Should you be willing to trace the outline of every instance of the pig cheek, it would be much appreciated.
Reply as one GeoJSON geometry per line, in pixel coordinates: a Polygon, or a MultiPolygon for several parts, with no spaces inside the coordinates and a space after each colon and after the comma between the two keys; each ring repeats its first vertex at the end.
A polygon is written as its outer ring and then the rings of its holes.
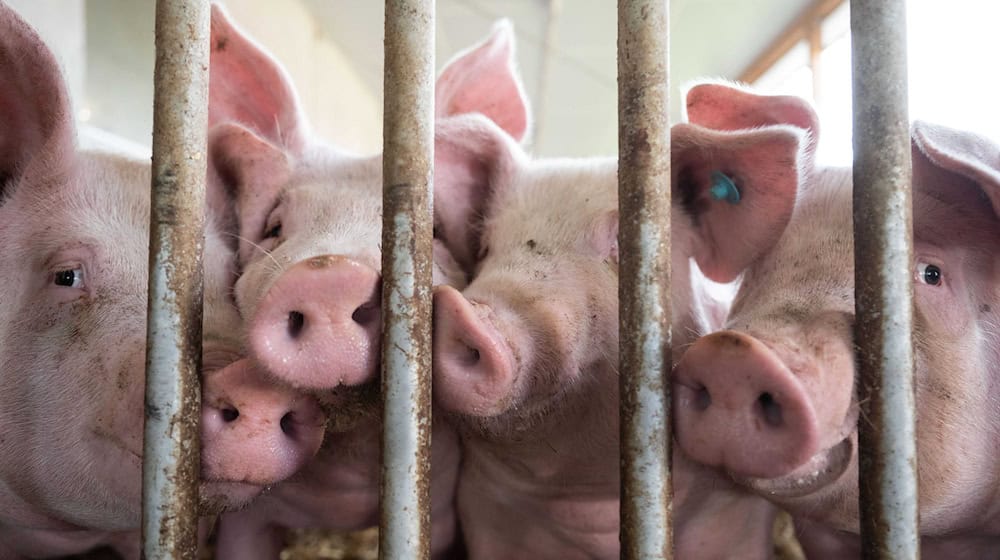
{"type": "Polygon", "coordinates": [[[953,515],[957,510],[972,516],[981,509],[975,505],[988,495],[980,491],[984,474],[995,469],[982,440],[990,428],[979,423],[991,415],[989,392],[984,390],[982,380],[975,378],[983,373],[983,367],[975,362],[981,356],[969,350],[978,346],[974,329],[967,329],[963,336],[950,336],[933,320],[929,322],[918,306],[915,331],[918,464],[922,524],[929,529],[943,515],[953,515]]]}
{"type": "Polygon", "coordinates": [[[828,424],[820,429],[834,437],[824,447],[835,445],[846,435],[844,423],[850,413],[850,408],[854,401],[856,379],[851,326],[845,319],[828,315],[820,320],[820,323],[808,339],[817,364],[822,368],[817,380],[818,386],[814,395],[821,397],[816,400],[818,418],[827,418],[828,424]]]}
{"type": "Polygon", "coordinates": [[[87,402],[95,403],[90,428],[101,431],[131,452],[141,454],[145,371],[145,306],[137,297],[133,302],[107,290],[98,290],[90,305],[80,306],[74,310],[73,327],[68,345],[70,349],[58,366],[64,372],[79,368],[80,356],[93,356],[84,367],[75,382],[81,385],[81,392],[87,395],[87,402]],[[104,336],[93,336],[97,332],[104,336]]]}

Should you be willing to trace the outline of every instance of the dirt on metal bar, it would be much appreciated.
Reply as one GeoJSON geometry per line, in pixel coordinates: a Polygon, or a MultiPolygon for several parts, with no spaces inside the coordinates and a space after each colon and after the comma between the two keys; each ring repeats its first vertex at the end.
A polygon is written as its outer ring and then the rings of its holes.
{"type": "Polygon", "coordinates": [[[670,510],[670,400],[668,374],[671,366],[670,295],[670,143],[668,109],[669,74],[668,61],[668,2],[664,0],[618,0],[618,59],[620,248],[621,260],[619,296],[620,300],[621,474],[622,484],[621,517],[622,558],[672,558],[672,530],[670,510]]]}
{"type": "Polygon", "coordinates": [[[202,261],[205,194],[209,40],[209,2],[202,0],[188,2],[158,0],[156,10],[156,47],[150,241],[149,298],[143,480],[143,558],[197,558],[198,484],[200,465],[199,423],[202,310],[202,261]]]}
{"type": "Polygon", "coordinates": [[[428,558],[430,553],[430,517],[429,472],[431,421],[431,326],[433,133],[434,119],[434,0],[387,0],[385,6],[385,34],[382,269],[383,275],[382,393],[384,410],[383,415],[381,499],[381,529],[379,533],[379,556],[383,558],[428,558]]]}
{"type": "Polygon", "coordinates": [[[854,115],[854,216],[856,312],[855,339],[858,355],[858,396],[863,408],[859,425],[859,478],[860,524],[864,559],[919,559],[919,545],[912,338],[912,255],[911,148],[907,108],[907,89],[905,0],[851,0],[854,115]]]}

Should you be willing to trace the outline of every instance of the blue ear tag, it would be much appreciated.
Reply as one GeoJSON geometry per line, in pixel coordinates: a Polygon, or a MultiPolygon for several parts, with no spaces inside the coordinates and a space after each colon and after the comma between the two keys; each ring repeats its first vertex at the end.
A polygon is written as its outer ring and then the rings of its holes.
{"type": "Polygon", "coordinates": [[[716,200],[724,200],[731,204],[738,204],[741,198],[740,193],[737,187],[729,177],[720,171],[713,171],[711,175],[712,185],[709,190],[711,196],[716,200]]]}

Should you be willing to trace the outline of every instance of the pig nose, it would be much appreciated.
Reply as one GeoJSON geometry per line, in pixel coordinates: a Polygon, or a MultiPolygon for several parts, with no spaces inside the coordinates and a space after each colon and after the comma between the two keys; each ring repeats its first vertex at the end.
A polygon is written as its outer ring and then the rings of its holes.
{"type": "Polygon", "coordinates": [[[433,389],[436,400],[449,411],[477,416],[491,416],[504,411],[510,400],[514,382],[514,364],[510,347],[490,319],[490,308],[482,304],[473,304],[451,286],[438,286],[434,292],[433,389]]]}
{"type": "Polygon", "coordinates": [[[286,270],[265,295],[250,325],[249,336],[251,350],[260,363],[273,375],[296,387],[316,389],[330,389],[340,385],[359,385],[374,376],[377,365],[380,333],[380,274],[372,268],[346,257],[325,255],[311,258],[298,263],[286,270]]]}
{"type": "Polygon", "coordinates": [[[819,444],[819,428],[815,411],[800,381],[770,348],[754,337],[732,331],[722,331],[699,338],[686,352],[675,369],[673,381],[673,402],[676,436],[681,449],[694,460],[712,466],[719,466],[738,476],[773,478],[789,473],[817,453],[819,444]]]}
{"type": "Polygon", "coordinates": [[[266,485],[284,480],[304,466],[318,450],[323,438],[326,418],[314,398],[268,380],[245,359],[207,375],[204,383],[202,415],[203,478],[266,485]]]}

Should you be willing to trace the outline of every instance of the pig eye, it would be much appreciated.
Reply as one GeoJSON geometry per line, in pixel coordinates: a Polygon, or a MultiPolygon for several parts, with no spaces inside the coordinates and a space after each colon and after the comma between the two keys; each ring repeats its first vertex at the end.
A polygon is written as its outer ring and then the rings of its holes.
{"type": "Polygon", "coordinates": [[[79,289],[84,287],[84,273],[82,268],[75,268],[56,271],[53,276],[54,285],[79,289]]]}
{"type": "Polygon", "coordinates": [[[272,212],[269,216],[265,224],[263,239],[280,238],[282,231],[282,224],[277,212],[272,212]]]}
{"type": "Polygon", "coordinates": [[[932,264],[922,263],[918,263],[917,270],[917,275],[919,279],[927,285],[936,286],[940,285],[943,280],[943,274],[940,267],[932,264]]]}
{"type": "Polygon", "coordinates": [[[281,236],[282,226],[280,222],[277,223],[268,227],[265,231],[263,238],[266,239],[273,238],[277,238],[281,236]]]}

